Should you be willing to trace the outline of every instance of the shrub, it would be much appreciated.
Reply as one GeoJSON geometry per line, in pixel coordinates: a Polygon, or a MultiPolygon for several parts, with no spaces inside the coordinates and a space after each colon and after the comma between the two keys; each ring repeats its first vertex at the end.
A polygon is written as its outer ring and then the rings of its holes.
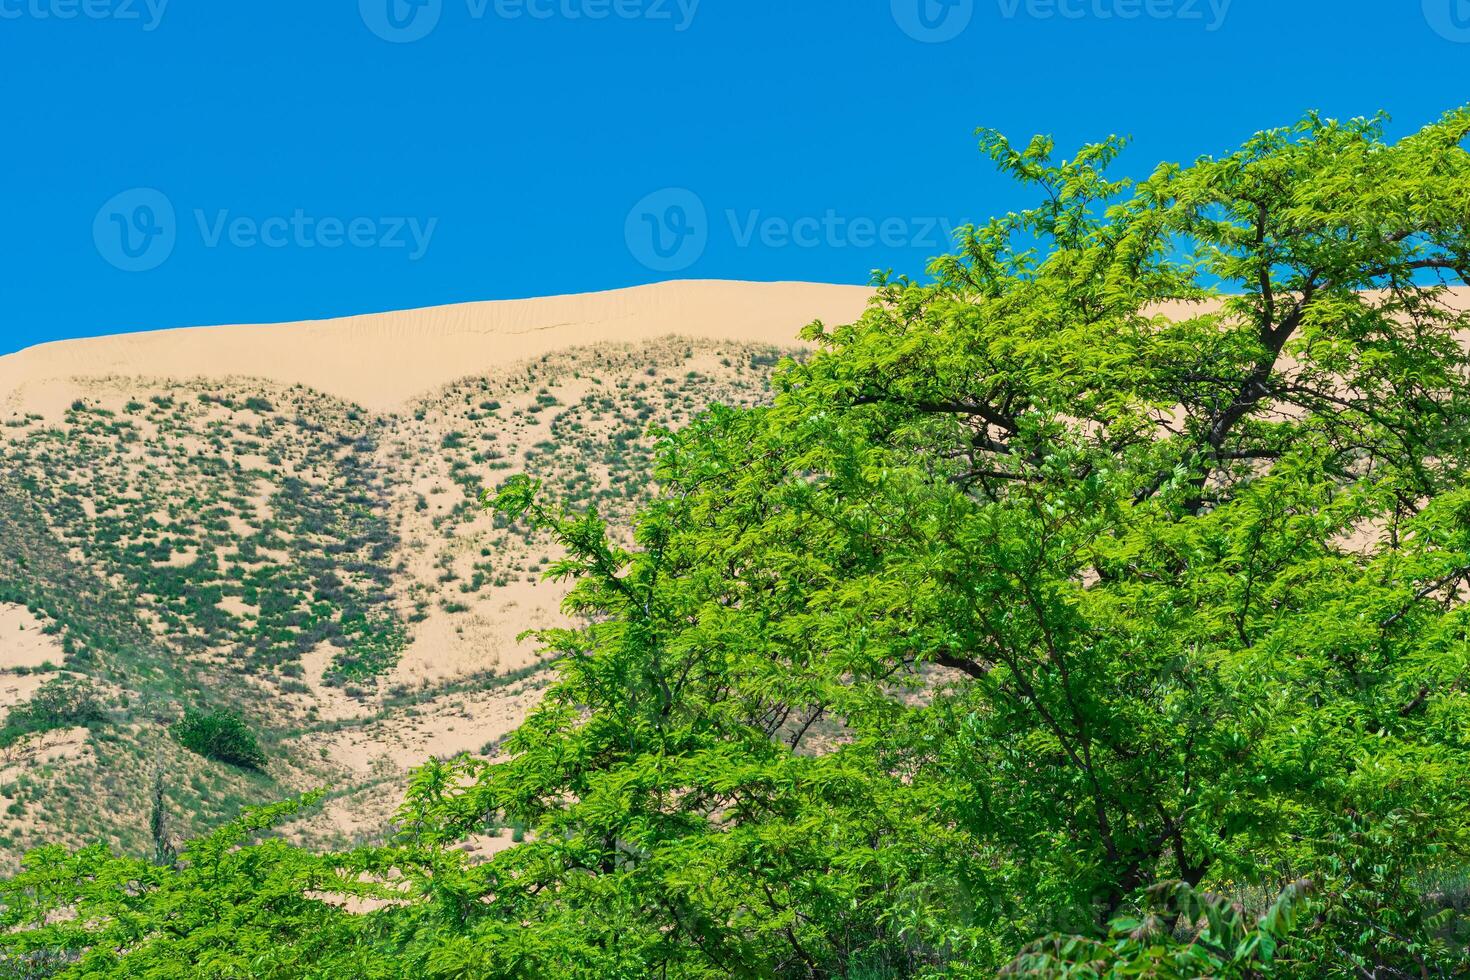
{"type": "Polygon", "coordinates": [[[188,708],[183,719],[171,727],[171,733],[181,745],[207,758],[249,770],[263,771],[267,761],[254,733],[242,717],[232,711],[224,710],[199,711],[188,708]]]}

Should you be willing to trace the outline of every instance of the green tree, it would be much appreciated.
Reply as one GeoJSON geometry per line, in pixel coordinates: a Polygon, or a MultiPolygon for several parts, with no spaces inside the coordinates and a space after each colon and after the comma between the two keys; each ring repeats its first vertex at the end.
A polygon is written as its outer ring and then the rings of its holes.
{"type": "Polygon", "coordinates": [[[1464,954],[1425,895],[1424,875],[1465,862],[1466,579],[1470,572],[1470,389],[1461,300],[1443,288],[1470,270],[1470,112],[1460,111],[1395,144],[1384,141],[1381,120],[1305,122],[1259,135],[1229,157],[1161,167],[1136,187],[1104,174],[1123,143],[1109,139],[1059,163],[1045,138],[1019,149],[987,132],[982,144],[1001,167],[1038,191],[1039,206],[961,232],[959,251],[934,263],[932,284],[887,279],[859,323],[809,332],[821,352],[782,371],[773,408],[714,412],[663,443],[659,500],[640,518],[634,552],[607,545],[596,515],[561,514],[522,482],[501,493],[500,506],[552,530],[571,554],[556,572],[580,579],[570,606],[596,625],[546,638],[563,657],[563,683],[509,745],[518,755],[466,796],[467,813],[490,808],[540,824],[539,843],[505,860],[531,888],[609,901],[596,918],[646,942],[657,962],[768,973],[993,969],[1030,937],[1057,930],[1094,936],[1156,881],[1273,892],[1297,877],[1318,881],[1321,910],[1296,952],[1319,970],[1451,970],[1464,954]],[[1376,860],[1343,860],[1343,842],[1367,838],[1376,860]]]}
{"type": "Polygon", "coordinates": [[[318,798],[310,797],[253,811],[183,850],[178,866],[159,866],[147,859],[116,858],[97,845],[70,856],[53,846],[28,855],[25,869],[0,889],[5,907],[0,922],[8,930],[0,950],[0,976],[233,977],[339,976],[362,977],[403,976],[402,972],[386,973],[375,964],[384,962],[363,939],[376,924],[308,894],[309,889],[329,889],[349,896],[375,893],[354,884],[342,870],[342,860],[317,857],[266,836],[270,828],[318,798]],[[73,910],[77,918],[56,916],[57,909],[73,910]]]}

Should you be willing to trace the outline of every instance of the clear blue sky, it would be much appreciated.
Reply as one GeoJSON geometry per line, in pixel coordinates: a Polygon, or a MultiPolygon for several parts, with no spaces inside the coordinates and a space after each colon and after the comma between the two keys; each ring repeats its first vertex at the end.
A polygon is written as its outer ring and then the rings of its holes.
{"type": "Polygon", "coordinates": [[[916,273],[941,246],[937,228],[979,219],[1022,203],[975,151],[974,127],[994,126],[1018,138],[1049,131],[1065,146],[1118,131],[1136,137],[1123,169],[1144,174],[1157,162],[1228,150],[1255,129],[1290,122],[1308,107],[1343,116],[1388,109],[1402,132],[1470,97],[1470,0],[902,0],[0,0],[0,215],[0,354],[46,340],[178,325],[299,319],[461,301],[593,290],[680,277],[863,282],[876,267],[916,273]]]}

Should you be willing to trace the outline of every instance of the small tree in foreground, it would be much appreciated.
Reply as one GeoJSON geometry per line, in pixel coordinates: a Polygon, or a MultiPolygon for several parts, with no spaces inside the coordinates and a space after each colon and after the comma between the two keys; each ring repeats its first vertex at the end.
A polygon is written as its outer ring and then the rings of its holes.
{"type": "Polygon", "coordinates": [[[155,772],[151,795],[149,831],[153,846],[152,860],[154,864],[165,867],[173,865],[177,859],[177,850],[170,830],[165,778],[163,770],[159,767],[155,772]]]}

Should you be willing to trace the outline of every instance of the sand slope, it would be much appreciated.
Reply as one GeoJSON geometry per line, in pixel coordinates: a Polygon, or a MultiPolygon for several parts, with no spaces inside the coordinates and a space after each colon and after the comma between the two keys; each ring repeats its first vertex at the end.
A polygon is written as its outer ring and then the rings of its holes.
{"type": "Polygon", "coordinates": [[[299,323],[178,329],[49,343],[0,358],[0,408],[16,412],[38,401],[46,404],[66,394],[56,389],[68,379],[119,376],[221,379],[232,376],[256,377],[287,384],[301,384],[377,411],[393,411],[412,398],[457,379],[566,348],[609,342],[637,342],[674,334],[700,338],[779,344],[793,343],[800,328],[815,319],[838,324],[856,319],[872,291],[864,287],[798,283],[682,281],[605,292],[523,300],[473,303],[299,323]]]}
{"type": "MultiPolygon", "coordinates": [[[[649,488],[649,423],[677,427],[710,401],[745,405],[766,399],[772,347],[797,347],[799,330],[817,318],[834,325],[858,318],[872,291],[850,286],[686,281],[595,294],[461,305],[300,323],[180,329],[50,343],[0,358],[0,479],[34,536],[116,589],[107,601],[129,602],[154,656],[199,670],[216,696],[277,733],[274,797],[330,783],[343,795],[292,824],[290,834],[314,846],[344,846],[381,835],[401,799],[406,772],[431,755],[491,754],[535,705],[550,679],[527,628],[570,625],[560,610],[567,584],[542,579],[554,545],[479,508],[478,491],[520,471],[544,478],[575,502],[594,501],[623,523],[649,488]],[[299,641],[301,619],[265,610],[256,588],[289,605],[328,592],[337,597],[386,590],[373,607],[404,625],[406,644],[393,667],[374,679],[328,686],[324,675],[341,648],[325,641],[302,647],[295,672],[247,668],[249,643],[266,636],[299,641]],[[219,595],[179,613],[163,595],[180,576],[194,595],[219,587],[219,595]]],[[[174,761],[179,831],[201,832],[258,796],[228,768],[182,752],[158,724],[131,719],[104,742],[73,732],[27,740],[0,757],[0,778],[30,773],[37,782],[12,798],[0,793],[0,872],[40,840],[144,842],[149,772],[132,761],[161,753],[174,761]]],[[[18,606],[0,606],[0,717],[59,672],[36,667],[65,664],[62,636],[18,606]]],[[[6,510],[0,507],[0,578],[31,579],[13,560],[6,510]]],[[[87,601],[66,606],[69,623],[110,612],[87,601]]],[[[37,588],[61,587],[64,569],[38,570],[37,588]]],[[[139,670],[135,705],[154,689],[139,670]]]]}

